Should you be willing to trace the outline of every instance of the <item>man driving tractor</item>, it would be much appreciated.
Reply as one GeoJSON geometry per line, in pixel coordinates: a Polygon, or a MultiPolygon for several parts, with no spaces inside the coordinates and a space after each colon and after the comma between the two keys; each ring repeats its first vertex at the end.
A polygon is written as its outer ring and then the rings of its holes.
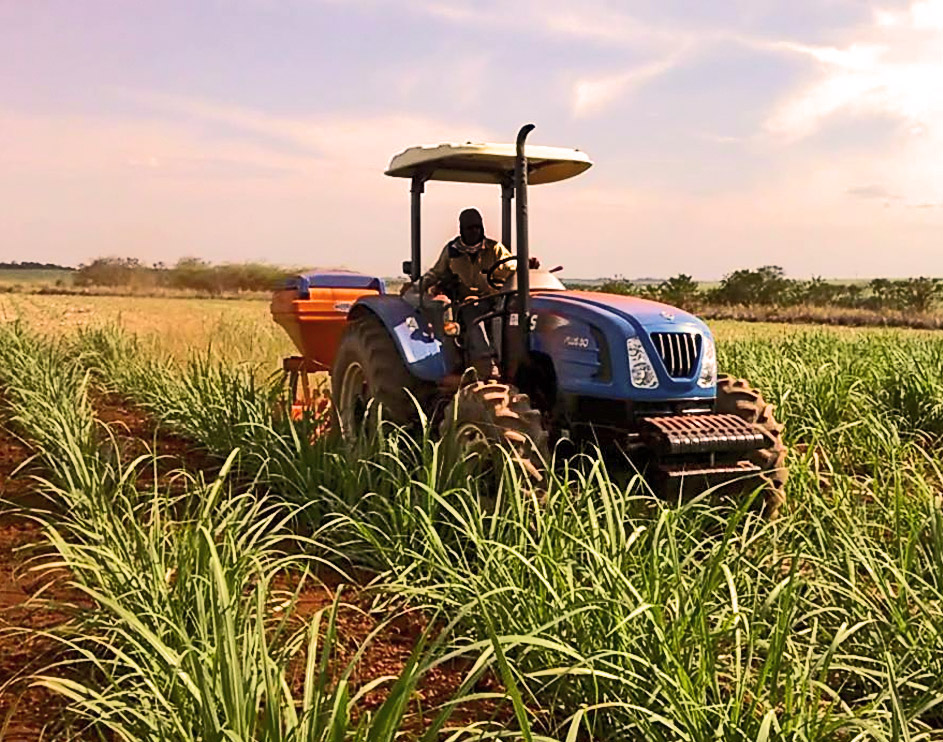
{"type": "MultiPolygon", "coordinates": [[[[459,214],[459,235],[446,244],[435,264],[420,278],[418,289],[432,295],[443,294],[453,301],[461,301],[473,296],[487,297],[497,291],[489,282],[486,273],[499,262],[512,257],[512,253],[500,242],[486,237],[482,217],[475,208],[467,208],[459,214]]],[[[470,362],[481,379],[498,376],[494,350],[484,323],[475,320],[492,310],[491,302],[486,299],[463,306],[460,311],[460,320],[465,328],[464,336],[470,362]]],[[[517,270],[514,261],[499,266],[492,271],[491,281],[501,285],[517,270]]],[[[459,331],[450,318],[446,316],[446,326],[451,335],[459,331]]],[[[539,261],[532,256],[529,260],[529,268],[539,268],[539,261]]],[[[408,283],[403,288],[402,294],[414,287],[408,283]]]]}

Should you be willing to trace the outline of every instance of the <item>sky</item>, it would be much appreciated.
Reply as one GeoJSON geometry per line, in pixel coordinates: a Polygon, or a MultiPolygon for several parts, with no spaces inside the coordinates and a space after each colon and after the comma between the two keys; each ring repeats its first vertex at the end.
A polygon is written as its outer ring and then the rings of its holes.
{"type": "MultiPolygon", "coordinates": [[[[709,281],[739,268],[779,264],[793,277],[943,276],[943,0],[620,0],[477,0],[0,0],[0,260],[39,260],[76,265],[107,254],[171,263],[187,255],[214,261],[260,260],[291,266],[342,266],[392,277],[409,253],[409,183],[382,175],[392,155],[410,146],[451,141],[512,141],[521,124],[536,123],[530,143],[580,148],[596,163],[578,178],[529,190],[531,251],[572,277],[663,277],[684,272],[709,281]]],[[[457,212],[468,205],[480,207],[490,234],[500,235],[498,188],[431,183],[424,198],[424,263],[456,232],[457,212]]]]}

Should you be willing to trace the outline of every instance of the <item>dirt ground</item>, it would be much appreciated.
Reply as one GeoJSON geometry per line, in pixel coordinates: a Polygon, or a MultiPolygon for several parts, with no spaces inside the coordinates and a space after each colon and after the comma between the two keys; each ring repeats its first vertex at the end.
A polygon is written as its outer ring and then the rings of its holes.
{"type": "MultiPolygon", "coordinates": [[[[48,690],[29,686],[28,676],[62,655],[57,643],[34,634],[67,622],[72,611],[82,609],[81,593],[67,586],[68,574],[30,571],[46,547],[41,528],[27,517],[30,508],[44,507],[26,471],[12,474],[29,456],[28,448],[0,426],[0,497],[5,502],[0,509],[0,742],[22,742],[63,737],[64,702],[48,690]]],[[[392,616],[373,608],[375,594],[356,585],[344,587],[337,623],[339,642],[333,665],[338,668],[345,667],[374,630],[384,624],[365,649],[351,678],[355,687],[380,677],[399,675],[428,622],[418,611],[392,616]]],[[[214,472],[219,462],[195,450],[190,442],[160,431],[144,412],[114,395],[101,395],[93,399],[98,419],[109,424],[118,441],[124,461],[152,448],[161,456],[156,473],[161,486],[176,487],[174,473],[182,468],[214,472]]],[[[454,695],[470,665],[466,662],[453,662],[434,668],[423,677],[413,701],[411,731],[419,731],[437,715],[436,707],[454,695]]],[[[341,579],[334,573],[324,573],[305,585],[295,609],[299,623],[333,602],[341,579]]],[[[507,722],[514,716],[509,704],[481,700],[457,708],[448,726],[495,719],[507,722]]],[[[386,696],[388,686],[370,692],[361,705],[362,710],[377,708],[386,696]]],[[[479,682],[474,692],[500,691],[500,685],[489,675],[479,682]]],[[[300,658],[290,684],[299,691],[303,683],[304,658],[300,658]]],[[[142,469],[139,483],[145,487],[153,482],[154,469],[142,469]]],[[[290,591],[297,583],[296,578],[287,574],[279,587],[290,591]]],[[[371,575],[359,575],[365,584],[371,575]]]]}
{"type": "Polygon", "coordinates": [[[7,432],[0,428],[0,542],[0,739],[4,742],[25,742],[29,740],[50,739],[62,720],[63,700],[48,690],[31,686],[28,675],[42,669],[61,655],[61,647],[55,641],[37,636],[35,632],[50,629],[68,620],[72,610],[69,606],[83,603],[81,594],[66,584],[69,576],[65,571],[32,570],[43,553],[45,540],[39,526],[25,515],[32,508],[41,508],[45,505],[36,495],[27,471],[12,475],[29,456],[27,448],[7,432]]]}

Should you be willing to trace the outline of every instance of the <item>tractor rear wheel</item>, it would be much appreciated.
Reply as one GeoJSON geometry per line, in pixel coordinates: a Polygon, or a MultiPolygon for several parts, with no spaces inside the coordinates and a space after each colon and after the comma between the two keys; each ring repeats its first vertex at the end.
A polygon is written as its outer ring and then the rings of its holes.
{"type": "Polygon", "coordinates": [[[549,460],[548,435],[543,427],[541,413],[531,406],[529,397],[510,385],[494,381],[478,381],[459,389],[446,411],[440,426],[440,432],[444,440],[454,443],[459,454],[474,466],[485,468],[497,452],[509,455],[511,462],[521,468],[526,476],[536,484],[544,480],[544,468],[549,460]]]}
{"type": "Polygon", "coordinates": [[[749,385],[746,380],[720,375],[717,381],[717,392],[715,411],[721,414],[733,414],[750,423],[757,425],[764,432],[765,446],[751,452],[746,458],[761,469],[760,477],[768,484],[764,510],[767,517],[774,518],[785,502],[784,487],[789,473],[785,463],[786,448],[782,438],[783,425],[776,420],[773,405],[766,402],[760,392],[749,385]]]}
{"type": "Polygon", "coordinates": [[[428,402],[434,392],[434,387],[410,374],[386,328],[376,317],[369,315],[352,321],[348,326],[339,345],[331,375],[332,399],[342,433],[346,438],[355,437],[363,428],[370,402],[382,406],[383,419],[399,425],[409,425],[419,418],[416,402],[422,407],[428,402]]]}

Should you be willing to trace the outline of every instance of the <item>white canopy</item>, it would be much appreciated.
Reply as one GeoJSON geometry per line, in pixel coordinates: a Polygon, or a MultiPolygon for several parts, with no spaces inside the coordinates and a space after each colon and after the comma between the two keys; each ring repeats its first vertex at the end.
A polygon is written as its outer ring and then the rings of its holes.
{"type": "MultiPolygon", "coordinates": [[[[500,184],[514,171],[516,151],[514,144],[474,143],[469,142],[462,144],[446,144],[412,147],[394,156],[385,175],[408,178],[427,172],[429,180],[477,183],[500,184]]],[[[578,175],[590,167],[592,162],[586,154],[576,149],[525,145],[525,152],[528,162],[528,183],[534,185],[559,181],[578,175]]]]}

